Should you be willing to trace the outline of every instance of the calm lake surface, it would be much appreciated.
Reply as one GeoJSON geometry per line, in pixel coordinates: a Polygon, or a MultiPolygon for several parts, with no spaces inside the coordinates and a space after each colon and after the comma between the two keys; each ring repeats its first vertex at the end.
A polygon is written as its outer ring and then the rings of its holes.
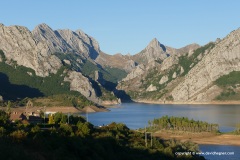
{"type": "Polygon", "coordinates": [[[125,124],[132,129],[142,128],[147,125],[149,120],[153,120],[155,118],[159,118],[165,115],[172,116],[183,117],[187,117],[191,119],[205,121],[211,123],[216,123],[220,125],[220,132],[228,132],[234,130],[237,123],[240,123],[240,105],[171,105],[155,104],[133,103],[122,103],[124,104],[115,105],[116,108],[108,108],[112,111],[108,112],[94,113],[88,114],[88,120],[95,125],[104,125],[108,124],[112,122],[121,122],[125,124]]]}
{"type": "Polygon", "coordinates": [[[218,154],[212,155],[204,155],[204,157],[208,160],[240,160],[240,146],[236,146],[220,145],[199,145],[199,147],[201,151],[202,152],[206,154],[207,152],[210,153],[210,152],[214,154],[214,152],[218,152],[219,153],[223,152],[227,152],[228,154],[232,152],[234,152],[234,155],[216,155],[218,154]]]}
{"type": "MultiPolygon", "coordinates": [[[[129,128],[133,129],[142,128],[147,125],[149,120],[153,120],[155,118],[159,118],[165,115],[171,116],[186,117],[196,120],[206,121],[210,123],[216,123],[220,125],[220,132],[227,132],[231,131],[235,129],[236,124],[240,123],[240,105],[171,105],[155,104],[133,103],[122,103],[124,104],[115,105],[114,108],[108,108],[112,111],[108,112],[92,113],[87,115],[88,121],[98,126],[103,124],[106,125],[112,122],[120,122],[126,124],[129,128]]],[[[240,146],[212,145],[199,145],[201,152],[234,152],[234,155],[213,155],[203,156],[207,159],[212,160],[240,160],[240,146]]]]}

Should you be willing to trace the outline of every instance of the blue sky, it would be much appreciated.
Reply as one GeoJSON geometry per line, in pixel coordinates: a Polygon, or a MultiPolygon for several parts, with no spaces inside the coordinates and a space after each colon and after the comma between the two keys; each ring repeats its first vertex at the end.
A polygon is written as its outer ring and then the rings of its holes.
{"type": "Polygon", "coordinates": [[[25,26],[32,30],[37,24],[44,23],[48,24],[53,29],[64,29],[68,28],[72,30],[80,29],[94,38],[99,42],[101,50],[109,54],[121,53],[125,54],[129,53],[134,54],[141,51],[155,36],[162,44],[176,48],[179,48],[191,43],[196,43],[203,45],[218,38],[222,38],[232,31],[240,27],[240,1],[236,0],[186,0],[182,1],[178,0],[170,0],[166,1],[158,0],[98,0],[47,0],[36,1],[32,0],[8,0],[1,2],[0,17],[0,23],[7,25],[20,25],[25,26]]]}

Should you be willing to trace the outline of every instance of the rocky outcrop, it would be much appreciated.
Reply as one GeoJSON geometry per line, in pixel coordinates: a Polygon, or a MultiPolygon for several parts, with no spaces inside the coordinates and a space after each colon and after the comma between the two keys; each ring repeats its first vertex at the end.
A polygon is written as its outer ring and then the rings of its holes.
{"type": "Polygon", "coordinates": [[[173,66],[173,65],[178,64],[179,60],[178,57],[173,55],[174,56],[171,56],[167,58],[162,62],[161,67],[161,71],[167,70],[168,69],[173,66]]]}
{"type": "Polygon", "coordinates": [[[173,80],[174,79],[177,77],[177,73],[175,71],[172,76],[173,80]]]}
{"type": "Polygon", "coordinates": [[[146,90],[147,92],[156,91],[157,90],[156,85],[155,87],[152,83],[146,90]]]}
{"type": "Polygon", "coordinates": [[[181,65],[180,72],[180,74],[183,74],[184,73],[184,69],[181,65]]]}
{"type": "Polygon", "coordinates": [[[135,68],[137,69],[135,69],[127,75],[128,76],[121,81],[127,81],[135,78],[141,75],[145,72],[145,68],[144,65],[140,65],[135,68]]]}
{"type": "Polygon", "coordinates": [[[66,81],[70,82],[70,90],[77,91],[79,92],[87,98],[92,101],[96,103],[101,103],[100,99],[98,98],[94,89],[92,86],[92,84],[89,80],[89,79],[84,76],[79,72],[73,71],[69,71],[67,75],[64,79],[64,81],[66,81]]]}
{"type": "Polygon", "coordinates": [[[18,65],[22,65],[26,67],[31,68],[35,71],[37,75],[42,76],[48,76],[50,72],[51,73],[56,73],[57,71],[61,66],[61,61],[55,56],[50,53],[48,47],[45,43],[41,42],[36,42],[32,34],[26,27],[18,26],[11,26],[7,27],[3,25],[0,25],[0,49],[4,52],[7,59],[16,61],[18,65]]]}
{"type": "Polygon", "coordinates": [[[116,100],[106,100],[102,101],[101,105],[105,105],[103,106],[107,105],[110,105],[121,104],[121,99],[119,98],[116,100]]]}
{"type": "Polygon", "coordinates": [[[139,63],[142,64],[140,63],[146,64],[151,61],[159,59],[163,60],[164,59],[170,55],[166,52],[166,47],[162,44],[155,38],[148,44],[148,46],[146,48],[139,53],[133,56],[133,60],[134,60],[139,63]]]}
{"type": "Polygon", "coordinates": [[[95,73],[94,80],[102,85],[105,85],[106,83],[106,82],[103,77],[102,73],[98,71],[95,71],[95,73]]]}
{"type": "Polygon", "coordinates": [[[162,44],[155,38],[148,44],[148,46],[139,53],[133,56],[132,59],[139,63],[140,64],[146,64],[154,60],[163,60],[170,56],[171,54],[171,56],[175,55],[176,56],[180,56],[187,53],[192,52],[198,48],[201,47],[197,44],[191,44],[186,46],[179,49],[171,48],[173,47],[166,46],[162,44]]]}
{"type": "Polygon", "coordinates": [[[34,38],[37,42],[45,42],[52,53],[58,52],[67,53],[76,53],[82,55],[84,55],[84,57],[89,57],[93,59],[96,59],[100,50],[99,46],[96,40],[86,34],[80,30],[78,30],[75,32],[68,29],[64,30],[53,30],[48,26],[45,24],[40,24],[32,31],[34,38]]]}
{"type": "Polygon", "coordinates": [[[133,60],[130,60],[126,61],[126,63],[123,69],[128,72],[132,71],[136,66],[136,62],[133,61],[133,60]]]}
{"type": "Polygon", "coordinates": [[[166,75],[164,76],[163,76],[159,82],[159,84],[163,84],[168,81],[168,76],[166,75]]]}
{"type": "MultiPolygon", "coordinates": [[[[240,29],[232,32],[226,37],[215,45],[215,47],[210,50],[202,59],[197,65],[193,67],[190,71],[185,77],[184,81],[179,84],[172,92],[172,95],[175,101],[192,101],[199,100],[197,101],[206,100],[206,98],[201,98],[203,94],[209,90],[209,86],[211,86],[215,80],[224,75],[228,74],[233,71],[240,71],[240,62],[239,64],[240,56],[240,29]]],[[[215,86],[213,89],[218,90],[215,86]]],[[[208,99],[211,100],[212,96],[208,99]]]]}

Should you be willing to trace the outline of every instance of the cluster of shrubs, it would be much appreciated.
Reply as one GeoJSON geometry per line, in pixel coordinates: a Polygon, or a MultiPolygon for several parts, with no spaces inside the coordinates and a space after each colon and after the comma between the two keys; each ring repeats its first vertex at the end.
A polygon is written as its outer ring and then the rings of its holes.
{"type": "MultiPolygon", "coordinates": [[[[68,123],[59,118],[52,124],[39,124],[35,125],[31,124],[25,124],[20,122],[16,123],[10,123],[8,114],[4,111],[0,111],[0,151],[2,159],[90,159],[88,160],[95,159],[114,159],[119,160],[126,159],[138,159],[142,160],[159,159],[167,160],[176,159],[205,159],[202,157],[194,156],[193,155],[176,157],[175,152],[190,151],[197,151],[196,145],[189,142],[182,143],[174,140],[164,141],[160,139],[154,138],[153,142],[153,146],[145,146],[144,134],[142,133],[131,130],[125,125],[120,123],[112,123],[106,126],[99,127],[95,127],[90,123],[85,121],[85,119],[81,117],[76,117],[68,123]]],[[[61,115],[59,112],[57,116],[61,115]]]]}

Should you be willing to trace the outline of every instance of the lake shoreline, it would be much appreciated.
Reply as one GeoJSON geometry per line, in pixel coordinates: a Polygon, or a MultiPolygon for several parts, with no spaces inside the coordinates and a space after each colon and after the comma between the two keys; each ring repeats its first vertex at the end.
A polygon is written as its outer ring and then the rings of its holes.
{"type": "MultiPolygon", "coordinates": [[[[43,111],[48,114],[60,112],[65,114],[68,113],[74,113],[72,114],[81,113],[86,113],[103,112],[109,112],[110,110],[106,107],[89,106],[85,106],[85,107],[81,109],[71,106],[60,106],[46,107],[46,108],[38,106],[31,107],[27,109],[25,108],[27,107],[22,107],[16,106],[18,107],[13,107],[11,108],[11,112],[16,114],[17,113],[22,113],[29,112],[36,113],[40,113],[40,111],[43,111]]],[[[6,107],[0,107],[0,110],[6,110],[6,107]]]]}
{"type": "Polygon", "coordinates": [[[157,137],[168,140],[169,139],[174,139],[179,140],[183,142],[187,141],[191,141],[200,145],[225,145],[240,146],[240,135],[236,135],[228,133],[217,134],[205,132],[198,133],[194,133],[178,131],[158,131],[153,134],[156,138],[157,137]]]}
{"type": "Polygon", "coordinates": [[[183,101],[185,102],[181,101],[160,101],[146,100],[142,100],[136,99],[138,100],[133,100],[134,102],[139,103],[154,104],[177,104],[179,105],[184,104],[199,105],[208,105],[206,104],[213,105],[240,105],[240,101],[209,101],[203,102],[191,101],[192,102],[183,101]]]}

